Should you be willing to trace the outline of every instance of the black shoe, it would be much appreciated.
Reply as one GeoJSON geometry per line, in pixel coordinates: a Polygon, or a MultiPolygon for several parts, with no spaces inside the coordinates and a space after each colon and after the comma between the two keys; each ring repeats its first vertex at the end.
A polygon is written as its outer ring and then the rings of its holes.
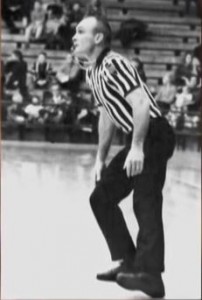
{"type": "Polygon", "coordinates": [[[165,296],[165,291],[163,282],[160,274],[156,275],[145,273],[126,273],[122,272],[124,273],[119,273],[116,278],[117,283],[122,287],[123,287],[130,290],[137,290],[141,291],[150,296],[154,298],[161,298],[165,296]]]}
{"type": "Polygon", "coordinates": [[[108,281],[112,281],[116,282],[116,278],[119,273],[124,272],[128,272],[132,271],[132,268],[128,262],[126,263],[127,262],[122,262],[119,266],[106,272],[97,274],[97,277],[95,277],[99,280],[108,281]]]}
{"type": "Polygon", "coordinates": [[[117,274],[121,272],[122,270],[122,269],[121,265],[117,267],[106,272],[102,273],[98,273],[96,277],[98,280],[109,281],[116,281],[117,274]]]}

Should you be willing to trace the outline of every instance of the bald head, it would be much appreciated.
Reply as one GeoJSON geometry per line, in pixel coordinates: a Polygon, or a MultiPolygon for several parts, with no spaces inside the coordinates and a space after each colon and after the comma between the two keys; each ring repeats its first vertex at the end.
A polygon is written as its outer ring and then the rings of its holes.
{"type": "Polygon", "coordinates": [[[108,23],[105,19],[99,17],[91,16],[87,16],[79,23],[76,29],[76,33],[73,39],[74,52],[77,56],[78,53],[84,52],[82,53],[88,56],[90,52],[94,51],[95,48],[102,48],[109,47],[111,42],[111,31],[110,27],[108,23]]]}
{"type": "Polygon", "coordinates": [[[107,18],[92,16],[86,16],[78,25],[78,26],[82,25],[86,26],[95,34],[101,34],[103,35],[103,39],[102,42],[104,45],[105,46],[110,46],[111,42],[111,29],[109,24],[106,19],[107,18]]]}
{"type": "Polygon", "coordinates": [[[111,37],[112,33],[111,32],[111,28],[109,24],[106,19],[107,18],[99,17],[94,17],[94,18],[96,22],[95,29],[94,28],[95,32],[95,33],[99,33],[103,34],[103,42],[104,46],[110,46],[111,44],[111,37]]]}

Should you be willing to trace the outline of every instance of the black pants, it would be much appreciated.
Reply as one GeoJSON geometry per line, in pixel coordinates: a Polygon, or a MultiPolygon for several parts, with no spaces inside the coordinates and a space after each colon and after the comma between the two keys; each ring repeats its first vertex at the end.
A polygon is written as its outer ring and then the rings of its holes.
{"type": "Polygon", "coordinates": [[[162,190],[165,182],[167,161],[172,155],[174,150],[175,140],[174,134],[172,129],[165,119],[159,118],[150,120],[148,133],[145,140],[144,149],[145,159],[143,172],[131,178],[127,177],[126,172],[123,168],[124,163],[130,149],[131,137],[128,145],[114,157],[104,172],[102,177],[96,186],[90,198],[90,203],[95,216],[107,242],[111,254],[112,260],[126,259],[128,257],[134,257],[133,266],[135,271],[156,272],[160,272],[164,271],[164,238],[162,218],[162,190]],[[139,226],[139,230],[136,248],[129,233],[121,211],[118,205],[133,189],[133,206],[135,215],[139,226]]]}

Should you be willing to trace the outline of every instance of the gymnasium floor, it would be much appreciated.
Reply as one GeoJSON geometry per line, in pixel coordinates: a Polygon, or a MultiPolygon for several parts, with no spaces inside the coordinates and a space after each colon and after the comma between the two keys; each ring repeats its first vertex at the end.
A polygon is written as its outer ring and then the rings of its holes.
{"type": "MultiPolygon", "coordinates": [[[[57,145],[30,143],[2,142],[1,187],[1,238],[2,244],[1,299],[130,299],[148,299],[142,292],[131,292],[121,288],[117,284],[99,282],[95,278],[97,272],[107,270],[110,263],[110,257],[102,235],[91,212],[88,198],[94,184],[93,165],[96,151],[94,146],[68,145],[57,145]]],[[[166,289],[166,299],[201,299],[201,172],[200,168],[201,164],[199,152],[176,152],[169,164],[166,185],[164,189],[164,215],[166,254],[165,259],[166,271],[163,275],[166,289]]],[[[130,212],[131,202],[131,195],[121,205],[126,220],[135,240],[138,225],[130,212]]]]}

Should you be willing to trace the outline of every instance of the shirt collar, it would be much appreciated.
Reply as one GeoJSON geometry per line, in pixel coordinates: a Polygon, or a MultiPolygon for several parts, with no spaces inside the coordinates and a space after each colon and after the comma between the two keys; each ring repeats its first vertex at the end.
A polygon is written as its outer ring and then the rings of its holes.
{"type": "Polygon", "coordinates": [[[98,57],[96,61],[96,67],[99,67],[101,64],[103,60],[110,50],[111,50],[110,47],[107,47],[103,49],[98,57]]]}

